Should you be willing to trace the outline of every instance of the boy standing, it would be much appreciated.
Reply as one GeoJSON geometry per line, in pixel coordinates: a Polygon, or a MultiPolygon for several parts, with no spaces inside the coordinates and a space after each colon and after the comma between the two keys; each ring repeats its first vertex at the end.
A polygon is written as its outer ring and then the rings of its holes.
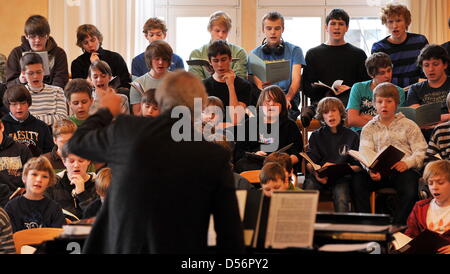
{"type": "Polygon", "coordinates": [[[51,126],[55,121],[63,119],[67,117],[67,108],[65,99],[63,89],[57,86],[48,85],[43,82],[44,74],[43,62],[41,57],[35,53],[28,53],[21,58],[20,61],[22,72],[27,81],[26,87],[30,92],[32,98],[33,104],[29,109],[30,113],[40,120],[44,121],[47,125],[51,126]]]}
{"type": "MultiPolygon", "coordinates": [[[[428,199],[419,201],[416,203],[408,219],[407,224],[408,226],[405,234],[413,238],[416,237],[425,230],[433,231],[440,234],[449,241],[450,239],[450,228],[448,224],[450,223],[450,162],[447,160],[440,160],[428,164],[425,168],[423,176],[429,187],[432,197],[428,199]]],[[[438,253],[443,254],[450,254],[450,245],[439,248],[438,253]]]]}
{"type": "Polygon", "coordinates": [[[377,115],[362,128],[359,151],[364,154],[366,150],[376,154],[389,145],[393,145],[405,153],[404,157],[398,162],[392,166],[389,174],[382,174],[369,170],[370,179],[366,173],[360,173],[361,177],[353,185],[355,210],[358,212],[370,212],[369,199],[369,195],[370,191],[385,187],[394,187],[397,191],[399,202],[394,217],[394,224],[398,225],[402,225],[406,224],[406,220],[418,196],[418,180],[420,175],[416,170],[422,167],[424,157],[427,145],[423,136],[419,128],[416,123],[408,119],[401,113],[396,113],[399,97],[396,86],[390,83],[382,83],[377,86],[374,91],[374,100],[378,115],[377,115]],[[368,189],[370,185],[372,189],[368,189]]]}
{"type": "MultiPolygon", "coordinates": [[[[348,150],[357,150],[359,145],[359,135],[344,126],[344,121],[346,117],[345,109],[342,103],[339,99],[332,97],[325,97],[319,103],[317,109],[317,118],[324,126],[313,132],[310,138],[307,153],[313,162],[323,167],[338,164],[348,164],[355,173],[361,170],[359,164],[347,154],[348,150]]],[[[307,168],[308,172],[303,187],[306,190],[311,189],[320,190],[328,188],[332,190],[334,206],[336,212],[350,212],[349,202],[351,201],[350,192],[350,185],[353,178],[352,173],[338,178],[319,177],[318,173],[312,168],[311,164],[307,163],[307,168]]]]}
{"type": "MultiPolygon", "coordinates": [[[[222,11],[215,11],[210,17],[207,29],[211,36],[211,41],[200,48],[192,51],[189,57],[190,60],[201,59],[208,60],[208,49],[211,43],[218,40],[222,40],[226,41],[229,32],[232,26],[232,21],[228,14],[222,11]]],[[[231,51],[232,58],[239,59],[232,63],[232,69],[236,75],[245,79],[247,78],[247,54],[244,49],[234,44],[228,43],[231,51]]],[[[202,66],[194,65],[189,67],[189,71],[200,78],[202,80],[210,77],[213,72],[202,66]]]]}
{"type": "Polygon", "coordinates": [[[65,51],[61,48],[57,46],[56,42],[50,35],[50,27],[46,18],[40,15],[33,15],[28,18],[25,24],[25,35],[21,37],[22,45],[13,49],[8,57],[6,71],[6,77],[8,85],[9,86],[16,84],[26,84],[28,80],[21,75],[21,69],[20,60],[24,52],[40,52],[44,51],[48,52],[50,75],[45,75],[44,82],[47,84],[64,88],[69,78],[67,58],[65,51]]]}
{"type": "MultiPolygon", "coordinates": [[[[167,33],[167,28],[165,24],[161,19],[155,17],[147,20],[143,28],[143,32],[145,37],[148,41],[150,43],[157,40],[165,40],[167,33]]],[[[133,58],[131,72],[134,77],[139,77],[149,72],[149,68],[145,60],[145,52],[144,52],[133,58]]],[[[184,64],[182,58],[173,52],[170,65],[168,70],[173,71],[177,69],[184,69],[184,64]]]]}
{"type": "MultiPolygon", "coordinates": [[[[273,84],[279,86],[286,95],[286,99],[288,104],[288,108],[291,108],[291,103],[293,103],[292,111],[298,111],[298,107],[300,103],[300,98],[299,94],[301,79],[301,69],[305,62],[302,50],[300,47],[287,42],[282,39],[282,34],[284,31],[284,18],[279,12],[270,12],[262,18],[262,30],[265,36],[263,44],[252,50],[252,53],[261,58],[262,60],[267,61],[289,60],[291,65],[291,75],[289,76],[289,80],[284,80],[276,83],[262,82],[259,78],[254,75],[253,77],[255,82],[259,89],[262,89],[273,84]]],[[[290,117],[295,120],[298,117],[290,117]]],[[[249,71],[250,75],[253,72],[249,71]]]]}
{"type": "Polygon", "coordinates": [[[350,17],[343,9],[333,9],[326,18],[326,29],[328,40],[323,44],[309,50],[306,55],[306,66],[303,73],[303,91],[305,95],[311,99],[311,105],[302,110],[302,122],[305,127],[309,125],[311,119],[314,117],[317,104],[321,99],[327,96],[336,96],[343,102],[344,106],[347,106],[350,90],[354,83],[364,81],[369,79],[365,67],[365,61],[367,57],[364,51],[350,44],[345,41],[345,35],[349,28],[350,17]],[[337,80],[342,80],[343,84],[337,87],[337,91],[338,95],[324,87],[315,85],[318,81],[330,86],[337,80]]]}
{"type": "Polygon", "coordinates": [[[96,61],[101,60],[106,61],[111,68],[113,75],[118,77],[120,83],[116,88],[120,87],[129,89],[131,80],[127,65],[124,59],[119,53],[107,50],[102,48],[103,36],[99,30],[93,25],[89,24],[85,24],[78,27],[77,32],[77,44],[82,50],[84,53],[72,61],[71,67],[72,79],[80,78],[84,79],[88,79],[89,69],[90,65],[96,61]]]}
{"type": "Polygon", "coordinates": [[[90,108],[93,103],[92,90],[88,81],[84,79],[72,79],[66,86],[64,91],[66,99],[69,105],[72,115],[67,117],[72,121],[79,127],[89,116],[89,112],[90,108]]]}
{"type": "Polygon", "coordinates": [[[5,209],[10,217],[14,232],[26,229],[49,227],[57,227],[61,228],[65,223],[64,215],[60,206],[54,201],[44,196],[46,189],[55,183],[55,175],[49,162],[45,157],[31,158],[25,165],[22,178],[26,188],[25,194],[17,197],[12,200],[6,205],[5,209]]]}
{"type": "Polygon", "coordinates": [[[389,4],[384,8],[382,8],[382,14],[381,18],[382,24],[386,25],[390,35],[379,41],[373,44],[371,53],[378,52],[385,52],[390,56],[393,64],[393,72],[392,83],[400,87],[404,88],[418,82],[421,75],[420,69],[417,67],[416,62],[417,57],[424,46],[428,44],[426,37],[420,34],[411,33],[407,32],[409,26],[411,22],[411,14],[406,6],[399,4],[389,4]]]}
{"type": "Polygon", "coordinates": [[[141,100],[142,94],[140,93],[152,88],[156,88],[160,82],[162,78],[168,71],[170,65],[173,52],[169,44],[162,40],[158,40],[151,43],[147,48],[145,52],[145,58],[147,65],[150,69],[150,71],[142,76],[133,81],[144,89],[142,91],[138,90],[132,86],[130,90],[130,103],[132,107],[132,113],[135,115],[141,115],[141,100]]]}
{"type": "Polygon", "coordinates": [[[22,85],[17,85],[8,88],[3,98],[4,105],[9,108],[10,112],[2,118],[4,126],[4,134],[11,136],[16,142],[27,145],[34,157],[51,151],[54,145],[51,135],[50,128],[42,121],[37,119],[29,112],[29,108],[32,104],[32,99],[28,90],[22,85]]]}

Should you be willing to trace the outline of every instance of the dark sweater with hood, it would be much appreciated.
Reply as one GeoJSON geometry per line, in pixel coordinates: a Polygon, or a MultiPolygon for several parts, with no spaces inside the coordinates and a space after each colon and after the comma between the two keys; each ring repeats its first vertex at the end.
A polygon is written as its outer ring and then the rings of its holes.
{"type": "Polygon", "coordinates": [[[4,126],[4,134],[9,136],[13,138],[16,142],[27,145],[30,150],[34,156],[38,156],[44,153],[50,152],[54,146],[54,144],[51,133],[50,128],[42,121],[29,114],[28,118],[21,122],[20,122],[12,117],[11,112],[2,118],[4,126]]]}
{"type": "MultiPolygon", "coordinates": [[[[107,62],[111,68],[113,76],[117,76],[120,80],[120,84],[119,87],[130,88],[131,77],[127,67],[127,65],[122,56],[118,53],[112,51],[106,50],[101,47],[98,50],[100,60],[107,62]]],[[[79,78],[86,79],[88,76],[89,68],[91,64],[90,57],[92,53],[85,52],[79,56],[71,63],[71,67],[72,79],[79,78]]]]}
{"type": "MultiPolygon", "coordinates": [[[[44,83],[55,86],[58,86],[64,89],[65,86],[69,79],[67,56],[65,52],[62,48],[58,47],[56,41],[50,36],[48,39],[46,46],[46,50],[48,53],[49,59],[50,75],[44,76],[44,83]]],[[[21,73],[20,59],[23,52],[32,51],[29,42],[23,35],[21,38],[22,45],[13,49],[8,57],[6,71],[6,79],[8,87],[18,84],[20,84],[19,77],[21,73]]]]}
{"type": "Polygon", "coordinates": [[[24,187],[22,180],[22,171],[23,167],[28,160],[33,156],[27,146],[22,144],[17,143],[10,137],[3,134],[3,140],[0,145],[0,173],[4,175],[3,178],[9,179],[1,182],[7,184],[10,190],[10,191],[14,191],[19,187],[24,187]]]}

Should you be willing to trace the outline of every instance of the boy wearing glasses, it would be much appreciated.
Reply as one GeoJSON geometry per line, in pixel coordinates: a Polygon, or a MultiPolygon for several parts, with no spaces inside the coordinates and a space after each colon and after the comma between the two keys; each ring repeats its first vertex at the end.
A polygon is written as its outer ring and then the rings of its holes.
{"type": "Polygon", "coordinates": [[[47,125],[52,126],[54,122],[63,119],[67,117],[67,107],[63,89],[57,86],[48,85],[44,83],[44,70],[42,58],[38,53],[26,53],[20,60],[22,74],[26,80],[27,84],[25,86],[28,90],[30,92],[33,103],[30,107],[29,110],[32,115],[46,123],[47,125]]]}
{"type": "Polygon", "coordinates": [[[67,57],[65,52],[62,48],[58,47],[56,42],[50,35],[50,27],[46,18],[40,15],[33,15],[28,18],[25,24],[25,35],[21,37],[22,44],[19,46],[13,49],[8,57],[6,69],[6,79],[8,87],[17,84],[23,84],[27,83],[21,72],[20,60],[24,52],[41,52],[45,51],[48,53],[50,74],[44,76],[44,83],[63,88],[69,80],[67,57]]]}

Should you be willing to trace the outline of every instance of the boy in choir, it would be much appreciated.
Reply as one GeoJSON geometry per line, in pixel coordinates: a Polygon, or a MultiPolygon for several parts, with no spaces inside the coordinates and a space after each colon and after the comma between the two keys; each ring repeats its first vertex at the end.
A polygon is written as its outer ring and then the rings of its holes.
{"type": "Polygon", "coordinates": [[[44,83],[50,85],[64,88],[69,79],[67,56],[65,52],[62,48],[58,47],[56,41],[50,35],[50,27],[46,18],[40,15],[32,15],[26,20],[24,29],[25,35],[21,37],[22,44],[12,50],[8,57],[6,71],[6,78],[8,86],[27,83],[27,80],[21,72],[22,68],[20,60],[25,52],[47,52],[50,74],[44,76],[44,83]]]}
{"type": "Polygon", "coordinates": [[[84,53],[71,62],[71,73],[72,79],[80,78],[84,79],[88,79],[90,65],[96,61],[102,60],[108,63],[111,68],[113,76],[117,76],[120,80],[120,84],[114,88],[120,87],[129,89],[131,80],[127,65],[124,59],[119,53],[107,50],[102,48],[103,36],[96,26],[89,24],[79,25],[77,32],[77,46],[79,46],[84,53]]]}
{"type": "Polygon", "coordinates": [[[230,106],[230,113],[233,124],[237,124],[245,115],[245,108],[250,104],[252,84],[246,80],[236,75],[234,71],[231,69],[232,59],[231,50],[227,42],[222,40],[219,40],[212,42],[208,49],[208,59],[214,70],[213,75],[203,80],[207,92],[209,96],[216,96],[222,101],[225,107],[230,106]]]}
{"type": "Polygon", "coordinates": [[[264,159],[263,166],[271,162],[275,162],[281,165],[285,169],[287,178],[290,183],[294,182],[293,178],[294,174],[294,170],[290,156],[286,153],[282,152],[274,152],[270,154],[264,159]]]}
{"type": "MultiPolygon", "coordinates": [[[[211,36],[211,39],[209,43],[204,45],[200,48],[192,51],[189,57],[190,60],[201,59],[208,60],[208,48],[214,41],[221,40],[226,41],[229,33],[231,31],[232,23],[231,19],[228,14],[222,11],[215,11],[210,17],[207,29],[211,36]]],[[[231,68],[237,76],[247,79],[247,54],[243,48],[228,42],[231,52],[232,59],[236,58],[237,60],[231,64],[231,68]]],[[[214,72],[202,66],[197,65],[189,66],[189,71],[203,80],[211,76],[214,72]]]]}
{"type": "MultiPolygon", "coordinates": [[[[373,91],[378,84],[385,82],[391,82],[392,78],[392,70],[393,66],[389,55],[382,52],[377,52],[368,57],[365,64],[368,75],[373,79],[366,81],[356,83],[352,86],[347,107],[348,115],[348,126],[360,134],[361,128],[376,115],[376,109],[373,103],[373,91]]],[[[398,87],[400,98],[400,106],[403,106],[406,98],[406,94],[402,88],[398,87]]]]}
{"type": "Polygon", "coordinates": [[[107,192],[110,185],[111,178],[112,176],[111,169],[106,167],[101,169],[97,174],[95,178],[95,189],[98,196],[99,197],[94,200],[84,209],[83,214],[83,219],[87,219],[90,218],[95,217],[100,210],[105,198],[106,198],[107,192]]]}
{"type": "Polygon", "coordinates": [[[407,7],[403,5],[395,3],[391,3],[382,9],[381,21],[387,28],[390,34],[390,35],[372,45],[371,53],[378,52],[385,52],[390,56],[393,64],[393,70],[392,83],[403,88],[407,87],[417,82],[421,76],[420,68],[417,66],[416,61],[417,57],[424,46],[428,44],[427,38],[424,35],[407,32],[408,28],[411,23],[411,14],[407,7]]]}
{"type": "Polygon", "coordinates": [[[71,111],[72,115],[67,118],[74,122],[79,127],[89,116],[89,112],[90,108],[93,103],[92,92],[91,86],[87,80],[78,78],[79,79],[72,79],[66,86],[64,91],[67,102],[71,111]]]}
{"type": "MultiPolygon", "coordinates": [[[[157,40],[164,40],[167,35],[167,28],[163,20],[154,17],[147,20],[143,27],[143,32],[146,39],[150,43],[157,40]]],[[[145,58],[145,52],[144,52],[133,58],[131,66],[131,72],[133,77],[139,77],[149,72],[149,68],[146,63],[145,58]]],[[[183,61],[181,57],[174,53],[173,52],[170,65],[168,70],[173,71],[177,69],[184,69],[184,65],[183,61]]]]}
{"type": "Polygon", "coordinates": [[[145,52],[145,57],[146,63],[150,71],[142,76],[138,78],[133,81],[136,85],[140,85],[143,89],[142,91],[136,88],[132,85],[130,92],[130,102],[132,109],[132,114],[139,116],[141,115],[141,101],[142,93],[147,90],[151,88],[157,88],[163,77],[168,71],[170,65],[173,52],[171,46],[166,42],[161,40],[157,40],[150,43],[145,52]]]}
{"type": "MultiPolygon", "coordinates": [[[[423,176],[429,187],[432,197],[428,199],[422,200],[416,203],[407,220],[407,228],[405,232],[406,235],[413,238],[416,237],[425,230],[429,230],[438,233],[449,241],[450,241],[450,166],[450,162],[447,160],[440,160],[428,164],[425,168],[423,176]]],[[[450,245],[447,245],[440,248],[437,253],[442,254],[450,254],[450,245]]]]}
{"type": "Polygon", "coordinates": [[[40,55],[36,53],[27,53],[20,60],[22,73],[27,81],[26,87],[29,91],[31,95],[33,103],[29,109],[30,113],[40,120],[51,126],[57,121],[67,117],[67,106],[63,90],[61,87],[49,85],[44,83],[44,72],[43,61],[40,55]]]}
{"type": "Polygon", "coordinates": [[[62,208],[74,215],[79,219],[83,217],[83,212],[91,202],[98,198],[95,187],[95,173],[88,172],[88,167],[91,163],[90,161],[70,153],[66,145],[63,145],[62,154],[63,163],[66,169],[56,175],[56,184],[46,190],[46,196],[58,203],[62,208]]]}
{"type": "Polygon", "coordinates": [[[394,84],[388,83],[381,83],[374,89],[374,102],[378,114],[362,128],[359,151],[364,154],[368,151],[376,154],[388,146],[393,145],[400,150],[405,153],[404,157],[392,166],[389,174],[382,174],[370,170],[356,174],[357,178],[352,185],[354,196],[354,205],[357,212],[370,212],[369,197],[370,191],[385,187],[392,187],[396,189],[399,200],[394,215],[393,223],[396,225],[402,225],[406,224],[406,220],[418,196],[418,180],[420,177],[418,170],[422,167],[427,145],[420,129],[415,122],[406,118],[402,113],[396,113],[397,107],[399,103],[399,96],[397,88],[394,84]]]}
{"type": "MultiPolygon", "coordinates": [[[[436,160],[439,158],[444,159],[450,160],[450,142],[447,141],[450,139],[450,121],[440,124],[433,129],[430,139],[428,143],[428,147],[426,152],[425,163],[436,160]]],[[[448,93],[446,100],[447,109],[450,110],[450,93],[448,93]]]]}
{"type": "MultiPolygon", "coordinates": [[[[301,82],[301,70],[305,63],[304,55],[300,47],[283,40],[282,35],[284,31],[284,18],[279,12],[269,12],[262,17],[262,30],[265,37],[262,44],[256,48],[251,52],[263,60],[267,62],[283,60],[290,60],[291,69],[291,75],[289,76],[289,80],[284,80],[276,83],[264,82],[254,75],[253,76],[254,81],[258,88],[261,89],[271,85],[278,85],[286,95],[287,105],[290,110],[290,118],[296,120],[299,113],[298,108],[300,101],[299,91],[301,82]]],[[[250,70],[248,74],[253,74],[250,70]]]]}
{"type": "Polygon", "coordinates": [[[115,94],[117,93],[121,99],[122,105],[122,114],[130,114],[130,109],[128,97],[124,94],[120,93],[111,85],[111,81],[113,77],[112,71],[110,67],[107,62],[101,60],[97,60],[92,63],[89,68],[89,77],[94,87],[92,94],[94,100],[90,108],[89,113],[91,114],[95,113],[98,109],[100,102],[104,96],[111,93],[115,94]]]}
{"type": "Polygon", "coordinates": [[[143,95],[141,99],[141,112],[142,116],[149,117],[156,117],[160,115],[160,111],[157,103],[155,97],[155,92],[156,90],[152,88],[152,89],[147,90],[143,95]]]}
{"type": "MultiPolygon", "coordinates": [[[[424,47],[421,51],[417,59],[417,63],[422,69],[427,79],[427,80],[414,84],[410,88],[407,95],[406,105],[415,108],[419,107],[420,105],[434,103],[442,103],[441,112],[441,121],[438,123],[442,123],[450,120],[450,116],[446,104],[446,98],[450,91],[450,78],[447,77],[446,70],[450,59],[445,49],[438,45],[432,44],[424,47]]],[[[429,140],[432,131],[436,124],[422,127],[422,131],[426,139],[429,140]]]]}
{"type": "Polygon", "coordinates": [[[345,41],[345,35],[349,28],[350,17],[343,9],[333,9],[327,16],[325,21],[326,25],[326,30],[328,38],[326,42],[308,51],[305,58],[306,64],[303,74],[303,91],[305,95],[311,99],[311,105],[303,108],[301,118],[303,126],[307,127],[314,116],[317,103],[323,98],[329,96],[335,96],[341,100],[345,106],[347,105],[351,87],[355,83],[369,80],[365,67],[365,61],[367,57],[364,51],[345,41]],[[327,88],[317,85],[319,81],[331,87],[335,80],[342,80],[343,84],[337,87],[337,95],[332,91],[327,88]]]}
{"type": "MultiPolygon", "coordinates": [[[[350,150],[358,150],[359,142],[359,135],[352,130],[344,126],[346,115],[345,109],[342,103],[338,98],[332,97],[326,97],[319,101],[316,116],[323,126],[312,133],[309,142],[307,153],[313,162],[323,167],[338,164],[348,164],[354,172],[359,172],[361,169],[357,161],[346,153],[350,150]]],[[[349,202],[351,201],[350,188],[353,178],[353,174],[349,174],[338,178],[319,177],[318,173],[314,170],[310,163],[307,163],[307,172],[303,188],[306,190],[313,189],[317,190],[328,189],[332,190],[334,207],[336,212],[350,212],[349,202]]]]}
{"type": "Polygon", "coordinates": [[[53,140],[55,144],[51,152],[49,152],[43,155],[45,157],[49,160],[55,171],[57,173],[65,169],[62,159],[62,149],[65,143],[70,139],[77,128],[77,125],[72,121],[68,119],[64,119],[59,121],[53,125],[52,130],[53,140]]]}
{"type": "Polygon", "coordinates": [[[0,202],[0,206],[4,206],[8,200],[9,196],[20,187],[23,188],[22,175],[22,169],[26,162],[32,157],[32,153],[26,145],[15,142],[12,137],[4,134],[4,126],[0,119],[0,187],[1,193],[0,202]]]}
{"type": "Polygon", "coordinates": [[[51,151],[54,145],[51,135],[50,128],[42,121],[37,119],[29,112],[29,108],[32,104],[32,99],[28,90],[22,85],[15,85],[8,88],[3,98],[4,105],[9,108],[10,112],[2,118],[4,129],[4,134],[12,137],[17,142],[27,145],[34,157],[51,151]]]}
{"type": "Polygon", "coordinates": [[[50,163],[44,156],[30,159],[24,166],[22,178],[26,189],[25,194],[17,197],[8,202],[5,209],[11,219],[12,228],[14,232],[26,229],[49,227],[61,228],[65,223],[63,212],[61,206],[51,199],[44,195],[46,190],[50,187],[54,185],[56,180],[54,172],[50,163]]]}
{"type": "Polygon", "coordinates": [[[271,198],[273,191],[284,191],[297,190],[301,190],[293,185],[293,184],[289,182],[289,178],[286,175],[286,170],[279,164],[275,162],[270,162],[263,166],[259,174],[260,183],[263,190],[264,195],[271,198]]]}

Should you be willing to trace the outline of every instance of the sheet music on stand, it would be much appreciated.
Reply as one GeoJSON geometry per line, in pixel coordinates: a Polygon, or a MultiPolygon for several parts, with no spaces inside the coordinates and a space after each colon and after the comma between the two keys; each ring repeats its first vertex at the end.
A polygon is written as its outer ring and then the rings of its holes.
{"type": "Polygon", "coordinates": [[[266,248],[279,248],[300,247],[313,248],[314,225],[316,216],[318,201],[318,191],[306,191],[302,192],[290,191],[285,192],[274,192],[271,198],[267,224],[266,236],[264,246],[266,248]]]}

